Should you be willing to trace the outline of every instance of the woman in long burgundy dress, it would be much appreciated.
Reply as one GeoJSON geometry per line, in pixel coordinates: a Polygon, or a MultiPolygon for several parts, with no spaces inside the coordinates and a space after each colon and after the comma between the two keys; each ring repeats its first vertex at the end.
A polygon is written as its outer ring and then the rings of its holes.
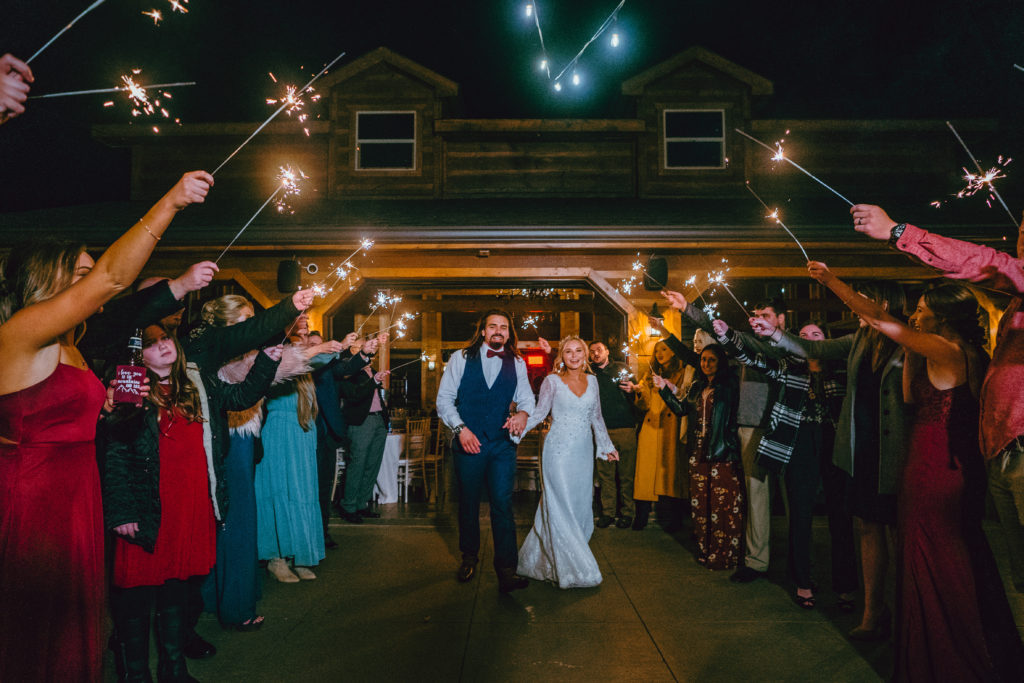
{"type": "Polygon", "coordinates": [[[836,278],[823,263],[809,263],[810,275],[836,293],[857,315],[905,348],[904,399],[917,405],[898,501],[898,548],[899,566],[895,681],[1014,682],[1024,680],[1024,651],[996,566],[982,528],[986,475],[977,437],[978,395],[989,357],[983,352],[984,331],[979,324],[977,300],[963,284],[946,283],[925,292],[907,326],[836,278]]]}
{"type": "Polygon", "coordinates": [[[74,330],[136,277],[175,214],[190,203],[202,201],[214,179],[199,171],[187,174],[95,263],[80,245],[49,241],[11,250],[0,276],[0,681],[95,681],[100,679],[104,603],[103,542],[99,482],[94,448],[95,429],[105,392],[74,345],[74,330]]]}

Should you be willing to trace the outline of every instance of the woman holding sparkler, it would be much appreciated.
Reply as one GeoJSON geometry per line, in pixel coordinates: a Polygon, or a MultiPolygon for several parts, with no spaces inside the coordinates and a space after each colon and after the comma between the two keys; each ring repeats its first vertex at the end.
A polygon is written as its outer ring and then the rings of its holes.
{"type": "Polygon", "coordinates": [[[729,365],[724,349],[718,343],[705,346],[700,355],[700,373],[686,393],[680,398],[677,385],[658,375],[652,376],[652,381],[669,410],[677,415],[690,415],[687,451],[689,458],[691,509],[698,550],[697,561],[712,570],[733,569],[740,561],[743,550],[741,546],[746,506],[737,419],[739,400],[738,380],[729,365]]]}
{"type": "Polygon", "coordinates": [[[809,262],[810,276],[826,286],[873,328],[902,346],[907,352],[902,381],[905,400],[916,405],[905,466],[900,477],[898,524],[899,582],[895,680],[1024,681],[1024,652],[998,571],[982,527],[987,478],[978,440],[978,395],[989,362],[976,299],[968,288],[958,283],[944,284],[924,292],[907,324],[889,314],[883,307],[861,296],[819,262],[809,262]]]}
{"type": "Polygon", "coordinates": [[[547,376],[542,385],[535,411],[531,413],[523,434],[542,422],[551,414],[552,424],[544,443],[542,456],[543,492],[533,525],[519,552],[518,573],[531,578],[553,582],[561,588],[592,587],[601,584],[602,576],[589,545],[594,528],[593,501],[594,439],[597,443],[597,457],[603,460],[618,460],[618,455],[606,430],[601,410],[598,382],[588,363],[588,347],[578,336],[568,336],[561,342],[554,366],[555,372],[547,376]]]}
{"type": "Polygon", "coordinates": [[[74,345],[76,328],[136,278],[176,213],[190,204],[203,201],[214,179],[203,171],[188,173],[95,263],[80,245],[50,241],[11,250],[4,263],[0,288],[0,532],[0,681],[92,681],[100,679],[104,603],[103,534],[99,479],[95,454],[95,427],[105,392],[74,345]]]}
{"type": "Polygon", "coordinates": [[[0,125],[10,119],[25,112],[24,104],[27,99],[30,86],[34,79],[31,69],[27,64],[9,54],[5,54],[0,59],[0,125]]]}
{"type": "Polygon", "coordinates": [[[650,366],[650,375],[638,384],[632,384],[631,388],[635,391],[639,408],[646,411],[637,444],[637,464],[634,485],[634,497],[637,503],[632,529],[641,530],[646,527],[653,504],[662,496],[682,499],[686,494],[682,476],[686,469],[679,466],[678,441],[679,420],[666,405],[652,383],[652,376],[662,376],[677,386],[683,379],[683,365],[664,342],[660,341],[655,345],[650,366]]]}

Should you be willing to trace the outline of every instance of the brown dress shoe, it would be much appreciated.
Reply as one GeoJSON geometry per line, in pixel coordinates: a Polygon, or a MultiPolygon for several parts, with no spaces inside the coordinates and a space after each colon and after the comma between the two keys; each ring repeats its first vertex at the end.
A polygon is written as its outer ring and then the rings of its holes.
{"type": "Polygon", "coordinates": [[[457,579],[461,584],[469,581],[475,576],[476,568],[478,561],[477,557],[465,556],[457,572],[457,579]]]}
{"type": "Polygon", "coordinates": [[[526,578],[518,575],[513,568],[506,568],[504,569],[497,569],[498,581],[498,589],[500,593],[508,593],[515,590],[528,588],[529,580],[526,578]]]}

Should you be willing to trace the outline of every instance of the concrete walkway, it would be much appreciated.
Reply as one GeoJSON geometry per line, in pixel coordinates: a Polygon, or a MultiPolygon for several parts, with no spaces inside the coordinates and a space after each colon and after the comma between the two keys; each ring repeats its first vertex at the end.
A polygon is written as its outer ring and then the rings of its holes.
{"type": "MultiPolygon", "coordinates": [[[[355,526],[332,521],[331,533],[342,547],[328,552],[315,581],[285,586],[266,577],[260,610],[268,620],[256,633],[225,632],[206,614],[198,630],[220,649],[213,659],[190,662],[190,671],[201,681],[594,681],[886,681],[892,662],[891,644],[853,644],[844,637],[859,616],[840,613],[821,573],[818,609],[806,612],[793,603],[785,576],[785,518],[774,518],[773,567],[768,579],[745,585],[730,584],[727,572],[711,572],[695,564],[684,534],[668,535],[654,523],[641,533],[613,528],[596,530],[592,545],[605,578],[600,588],[565,591],[536,581],[526,590],[500,596],[492,570],[489,531],[484,534],[484,553],[477,578],[464,586],[453,579],[459,556],[452,510],[436,513],[422,505],[386,512],[384,519],[355,526]]],[[[816,567],[827,568],[827,530],[823,519],[815,520],[816,567]]],[[[524,536],[536,502],[522,501],[519,507],[520,539],[524,536]]],[[[1024,595],[1011,595],[1019,623],[1024,624],[1024,595]]]]}

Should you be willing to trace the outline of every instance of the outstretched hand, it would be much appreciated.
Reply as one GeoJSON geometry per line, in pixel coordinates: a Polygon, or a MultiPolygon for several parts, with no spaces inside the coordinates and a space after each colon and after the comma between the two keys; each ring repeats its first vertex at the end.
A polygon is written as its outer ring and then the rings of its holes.
{"type": "Polygon", "coordinates": [[[808,264],[809,275],[814,279],[823,284],[827,284],[831,280],[835,279],[835,275],[830,271],[824,262],[810,261],[808,264]]]}
{"type": "Polygon", "coordinates": [[[777,328],[760,317],[751,317],[748,321],[754,333],[759,336],[766,337],[773,335],[777,328]]]}
{"type": "Polygon", "coordinates": [[[663,319],[661,318],[649,315],[648,320],[650,327],[656,330],[661,334],[666,336],[670,334],[666,327],[665,327],[663,319]]]}
{"type": "Polygon", "coordinates": [[[5,54],[0,59],[0,123],[23,113],[30,88],[29,83],[34,82],[34,77],[28,65],[10,54],[5,54]]]}
{"type": "Polygon", "coordinates": [[[667,301],[672,308],[683,311],[686,308],[688,304],[687,300],[683,294],[679,292],[668,290],[664,290],[660,293],[667,301]]]}
{"type": "Polygon", "coordinates": [[[312,305],[315,294],[313,289],[307,289],[305,290],[299,290],[294,293],[292,297],[292,302],[296,309],[301,312],[307,310],[312,305]]]}
{"type": "Polygon", "coordinates": [[[712,321],[712,327],[714,331],[716,336],[720,337],[724,337],[729,330],[729,326],[724,320],[720,319],[716,319],[712,321]]]}
{"type": "Polygon", "coordinates": [[[278,345],[264,348],[264,353],[272,360],[276,362],[280,360],[283,354],[283,345],[279,344],[278,345]]]}
{"type": "Polygon", "coordinates": [[[209,284],[219,270],[217,264],[211,261],[201,261],[190,266],[182,275],[169,281],[169,285],[176,299],[181,300],[187,293],[200,290],[209,284]]]}
{"type": "Polygon", "coordinates": [[[167,195],[176,210],[180,210],[194,203],[203,203],[214,182],[213,176],[202,170],[185,173],[167,195]]]}
{"type": "Polygon", "coordinates": [[[853,217],[855,230],[863,233],[876,240],[886,240],[890,238],[892,229],[897,223],[891,219],[880,206],[865,204],[858,204],[851,207],[850,212],[853,217]]]}
{"type": "Polygon", "coordinates": [[[546,339],[542,337],[538,337],[538,345],[545,355],[550,355],[552,351],[552,348],[550,344],[546,339]]]}

